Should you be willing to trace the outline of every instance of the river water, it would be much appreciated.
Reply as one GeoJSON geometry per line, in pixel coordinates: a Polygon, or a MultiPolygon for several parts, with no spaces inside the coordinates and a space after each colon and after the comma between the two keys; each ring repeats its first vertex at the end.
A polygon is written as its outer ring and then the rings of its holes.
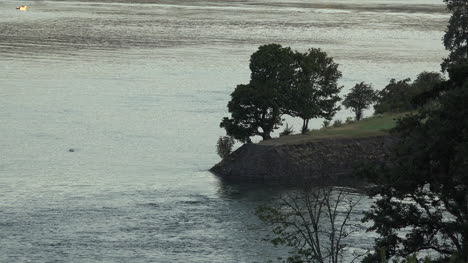
{"type": "MultiPolygon", "coordinates": [[[[284,254],[284,250],[277,249],[262,240],[268,228],[259,223],[253,213],[256,206],[274,198],[282,187],[253,184],[239,185],[221,182],[206,170],[220,160],[215,153],[215,142],[223,132],[218,126],[220,119],[226,115],[226,105],[233,87],[249,80],[248,62],[250,54],[260,45],[275,42],[300,50],[318,46],[334,57],[343,72],[344,93],[356,82],[367,81],[380,90],[392,78],[412,77],[424,70],[437,71],[445,53],[440,40],[448,18],[441,0],[254,0],[232,1],[207,0],[67,1],[3,1],[0,5],[0,262],[263,262],[284,254]],[[16,11],[17,5],[30,5],[28,12],[16,11]]],[[[362,234],[354,243],[370,247],[372,239],[362,234]]],[[[343,110],[337,116],[343,118],[351,114],[343,110]]],[[[358,214],[370,205],[365,201],[358,214]]],[[[319,128],[321,121],[316,120],[311,125],[319,128]]]]}

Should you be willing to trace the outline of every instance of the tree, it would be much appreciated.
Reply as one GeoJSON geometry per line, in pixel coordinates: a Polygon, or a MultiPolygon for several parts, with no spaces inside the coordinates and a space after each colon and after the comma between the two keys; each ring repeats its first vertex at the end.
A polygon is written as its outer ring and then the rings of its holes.
{"type": "Polygon", "coordinates": [[[272,104],[268,93],[261,89],[254,88],[250,83],[246,85],[238,85],[237,87],[231,95],[231,100],[228,104],[228,110],[231,114],[231,118],[224,117],[219,127],[225,128],[228,135],[233,137],[238,140],[245,143],[250,143],[251,141],[250,136],[260,135],[265,140],[271,139],[271,132],[279,127],[281,120],[279,107],[272,104]]]}
{"type": "Polygon", "coordinates": [[[447,8],[452,14],[447,27],[443,40],[446,49],[450,52],[448,57],[444,61],[442,64],[443,71],[447,71],[450,67],[460,65],[466,64],[468,61],[468,5],[466,0],[443,0],[447,4],[447,8]]]}
{"type": "Polygon", "coordinates": [[[338,68],[338,64],[334,63],[333,59],[324,52],[319,49],[312,48],[304,53],[295,52],[295,63],[292,64],[294,73],[291,79],[290,85],[287,87],[285,107],[285,112],[294,117],[299,117],[303,119],[302,134],[308,131],[309,120],[313,118],[325,118],[330,120],[340,108],[336,103],[341,100],[338,94],[342,87],[338,86],[337,81],[342,75],[338,68]]]}
{"type": "MultiPolygon", "coordinates": [[[[446,259],[454,255],[461,259],[460,262],[468,262],[468,118],[468,104],[468,86],[467,75],[452,75],[445,85],[456,85],[439,96],[439,107],[423,110],[400,120],[394,132],[398,136],[399,141],[391,154],[387,163],[381,166],[363,170],[373,182],[378,184],[370,195],[378,197],[371,209],[365,216],[364,221],[371,221],[374,225],[369,229],[381,234],[376,243],[376,248],[386,248],[386,257],[397,256],[405,257],[419,251],[433,251],[438,253],[439,260],[446,259]],[[408,234],[402,235],[400,230],[405,230],[408,234]]],[[[363,262],[375,262],[378,257],[375,253],[363,262]]]]}
{"type": "Polygon", "coordinates": [[[430,72],[424,71],[419,74],[412,84],[412,88],[416,91],[414,93],[420,94],[421,93],[432,90],[433,89],[440,84],[445,81],[444,77],[441,73],[437,72],[430,72]]]}
{"type": "MultiPolygon", "coordinates": [[[[282,94],[291,84],[292,80],[292,76],[295,72],[296,64],[293,51],[288,47],[283,47],[278,44],[269,44],[260,46],[256,52],[252,54],[250,61],[249,67],[251,71],[251,78],[250,83],[260,88],[264,88],[270,91],[278,91],[282,94]]],[[[272,96],[272,98],[281,100],[284,98],[280,97],[272,96]]]]}
{"type": "Polygon", "coordinates": [[[403,80],[397,81],[393,78],[390,82],[383,90],[377,93],[377,102],[374,108],[376,113],[411,111],[417,109],[420,105],[425,104],[429,101],[437,97],[442,90],[443,87],[441,85],[445,79],[442,74],[435,72],[422,72],[417,77],[415,81],[411,84],[409,78],[403,80]]]}
{"type": "Polygon", "coordinates": [[[408,111],[414,109],[413,105],[411,104],[411,100],[415,94],[412,94],[411,83],[409,78],[403,80],[397,81],[395,79],[391,79],[390,83],[382,90],[378,94],[377,102],[374,106],[375,113],[378,114],[388,112],[401,112],[408,111]]]}
{"type": "Polygon", "coordinates": [[[217,152],[219,156],[223,159],[224,159],[228,156],[229,156],[232,151],[232,147],[233,147],[235,142],[234,138],[233,138],[229,136],[220,136],[217,142],[217,152]]]}
{"type": "Polygon", "coordinates": [[[468,63],[467,59],[468,49],[468,2],[464,0],[444,0],[452,14],[444,39],[444,46],[451,52],[441,67],[449,73],[449,79],[435,86],[418,102],[421,106],[430,99],[438,99],[438,107],[421,108],[419,112],[401,119],[393,131],[398,137],[398,142],[392,151],[387,162],[377,167],[366,168],[359,171],[379,185],[372,189],[371,194],[377,198],[370,211],[366,213],[364,220],[373,222],[373,226],[369,229],[377,232],[380,236],[376,241],[376,253],[368,255],[363,262],[378,262],[378,248],[386,248],[385,257],[398,256],[404,257],[419,251],[434,251],[438,253],[437,262],[468,262],[468,121],[466,117],[468,113],[468,63]],[[400,230],[405,230],[406,234],[401,234],[400,230]]]}
{"type": "Polygon", "coordinates": [[[226,129],[227,134],[243,142],[251,142],[250,136],[260,135],[264,140],[271,139],[271,132],[280,126],[282,114],[286,113],[294,117],[299,115],[303,120],[303,133],[308,130],[309,119],[322,117],[330,120],[339,108],[335,105],[340,99],[338,95],[341,88],[337,85],[337,81],[341,76],[338,66],[327,54],[319,49],[311,49],[305,53],[294,52],[289,48],[285,48],[277,44],[268,44],[260,47],[251,57],[250,63],[251,77],[249,84],[239,85],[231,95],[231,100],[228,104],[228,109],[232,116],[222,120],[220,126],[226,129]]]}
{"type": "Polygon", "coordinates": [[[344,189],[324,188],[309,188],[304,191],[296,194],[288,194],[281,196],[276,204],[272,206],[261,207],[257,209],[257,214],[261,220],[272,225],[273,229],[273,239],[270,241],[275,245],[285,245],[292,248],[292,255],[285,261],[291,263],[307,262],[322,263],[337,263],[343,261],[343,257],[347,247],[346,238],[357,229],[350,223],[352,211],[358,203],[360,199],[353,199],[344,189]]]}
{"type": "MultiPolygon", "coordinates": [[[[426,71],[419,74],[416,79],[412,84],[412,88],[415,94],[411,100],[412,105],[417,107],[426,104],[430,101],[434,102],[436,101],[432,100],[438,96],[431,95],[435,92],[440,88],[441,84],[445,81],[445,77],[441,73],[435,72],[426,72],[426,71]]],[[[429,106],[434,106],[432,105],[428,104],[429,106]]],[[[433,104],[435,103],[430,103],[433,104]]]]}
{"type": "Polygon", "coordinates": [[[343,104],[347,109],[351,108],[355,115],[356,120],[361,120],[363,114],[363,110],[368,109],[369,106],[377,100],[377,93],[373,89],[371,85],[362,82],[355,85],[351,90],[345,97],[343,104]]]}
{"type": "Polygon", "coordinates": [[[445,77],[441,74],[437,72],[430,72],[424,71],[419,74],[416,79],[411,86],[414,91],[413,93],[415,94],[411,99],[411,104],[417,108],[422,106],[427,107],[437,107],[437,98],[443,90],[442,90],[446,84],[445,77]]]}
{"type": "Polygon", "coordinates": [[[290,48],[285,48],[277,44],[261,45],[258,50],[252,54],[250,62],[251,78],[249,84],[243,85],[238,85],[231,95],[231,100],[228,104],[228,109],[231,114],[231,118],[225,117],[219,126],[226,129],[227,134],[245,143],[251,142],[250,136],[260,135],[264,140],[271,139],[271,132],[279,127],[282,120],[281,118],[284,101],[284,91],[290,84],[293,70],[292,63],[294,62],[293,53],[290,48]]]}

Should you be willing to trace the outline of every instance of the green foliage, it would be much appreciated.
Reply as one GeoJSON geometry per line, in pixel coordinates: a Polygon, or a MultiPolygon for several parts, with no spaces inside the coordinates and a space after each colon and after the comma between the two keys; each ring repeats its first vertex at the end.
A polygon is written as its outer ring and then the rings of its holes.
{"type": "Polygon", "coordinates": [[[414,109],[413,105],[411,104],[411,100],[413,96],[410,83],[410,79],[408,78],[403,80],[397,81],[393,78],[390,82],[385,88],[378,93],[377,103],[374,107],[375,113],[378,114],[388,112],[400,112],[409,111],[414,109]]]}
{"type": "Polygon", "coordinates": [[[336,121],[335,119],[332,125],[332,127],[337,128],[335,127],[339,127],[343,125],[343,122],[341,120],[337,119],[336,121]]]}
{"type": "Polygon", "coordinates": [[[449,21],[443,40],[446,49],[450,52],[448,57],[444,61],[442,64],[442,69],[445,71],[454,66],[466,64],[468,63],[468,43],[467,39],[468,33],[468,6],[466,0],[443,0],[447,4],[447,8],[451,13],[452,15],[449,21]]]}
{"type": "Polygon", "coordinates": [[[231,152],[235,142],[234,138],[233,138],[229,136],[220,136],[217,142],[217,154],[223,159],[230,155],[231,152]]]}
{"type": "Polygon", "coordinates": [[[436,72],[422,72],[417,76],[416,80],[412,83],[412,87],[414,95],[411,101],[412,104],[417,106],[426,104],[426,107],[435,107],[437,103],[436,96],[431,95],[440,88],[440,86],[445,80],[444,76],[440,73],[436,72]]]}
{"type": "Polygon", "coordinates": [[[228,109],[231,114],[231,118],[224,117],[219,127],[225,128],[228,135],[242,142],[247,143],[251,142],[250,137],[257,135],[262,136],[262,138],[266,140],[271,138],[270,134],[273,130],[278,128],[281,123],[280,108],[272,103],[268,94],[265,90],[255,88],[250,84],[246,85],[238,85],[237,87],[231,95],[231,99],[228,104],[228,109]]]}
{"type": "MultiPolygon", "coordinates": [[[[294,52],[288,47],[283,47],[278,44],[269,44],[260,46],[256,52],[252,54],[249,67],[251,71],[251,83],[259,88],[264,88],[271,91],[280,91],[281,94],[287,89],[291,81],[291,77],[294,73],[295,66],[296,62],[294,58],[294,52]]],[[[276,97],[272,96],[272,99],[279,99],[276,97]]]]}
{"type": "MultiPolygon", "coordinates": [[[[428,256],[427,256],[423,258],[418,258],[416,254],[411,254],[405,258],[398,260],[400,259],[392,259],[391,263],[436,263],[434,262],[443,263],[466,263],[461,260],[459,256],[455,255],[452,255],[442,260],[434,261],[428,256]]],[[[389,263],[389,260],[387,259],[386,250],[384,249],[379,249],[380,261],[376,261],[376,262],[385,263],[389,263]]]]}
{"type": "MultiPolygon", "coordinates": [[[[373,226],[369,229],[376,232],[381,236],[377,240],[376,247],[386,247],[387,258],[393,256],[405,257],[419,251],[431,250],[440,254],[436,261],[445,259],[457,254],[462,262],[468,262],[468,117],[468,82],[461,84],[460,80],[452,79],[443,84],[455,86],[438,97],[439,107],[427,109],[401,119],[393,132],[399,136],[399,141],[386,163],[367,170],[368,178],[379,185],[372,189],[371,195],[378,197],[371,209],[365,216],[364,221],[373,221],[373,226]],[[409,232],[404,236],[398,233],[404,229],[409,232]]],[[[375,262],[375,256],[369,256],[365,262],[375,262]]]]}
{"type": "Polygon", "coordinates": [[[295,52],[294,57],[295,61],[294,65],[298,67],[293,70],[294,74],[291,77],[291,84],[286,93],[285,112],[294,117],[299,117],[303,119],[302,133],[307,132],[309,120],[313,118],[322,118],[331,119],[340,108],[335,104],[341,100],[338,94],[342,87],[338,86],[337,81],[342,75],[338,68],[338,64],[335,63],[332,58],[327,56],[327,54],[319,49],[312,48],[304,53],[295,52]]]}
{"type": "MultiPolygon", "coordinates": [[[[379,247],[386,247],[385,259],[393,256],[404,257],[419,251],[433,251],[439,253],[434,262],[468,263],[468,117],[468,73],[468,6],[466,0],[445,0],[448,9],[452,14],[443,40],[446,49],[450,51],[449,57],[442,64],[443,71],[448,71],[450,79],[446,81],[432,74],[420,75],[413,85],[416,90],[427,89],[417,98],[420,105],[431,99],[437,98],[438,107],[425,107],[418,113],[401,119],[394,131],[400,138],[387,163],[364,170],[370,179],[379,185],[372,189],[371,195],[378,197],[370,211],[366,213],[364,221],[372,221],[373,225],[369,230],[375,231],[381,236],[376,241],[376,252],[379,247]],[[403,229],[409,233],[404,236],[398,232],[403,229]],[[441,82],[429,88],[433,83],[441,82]]],[[[378,252],[368,256],[363,262],[376,262],[378,252]]]]}
{"type": "Polygon", "coordinates": [[[293,54],[290,48],[284,48],[277,44],[263,45],[251,56],[250,64],[251,74],[251,80],[249,84],[243,85],[238,85],[231,95],[231,100],[228,104],[228,110],[231,114],[231,118],[224,117],[219,127],[225,128],[228,135],[232,136],[242,142],[247,143],[252,141],[249,137],[259,135],[265,140],[271,139],[271,132],[279,127],[281,123],[282,106],[284,99],[284,93],[291,74],[293,58],[293,54]]]}
{"type": "Polygon", "coordinates": [[[415,91],[412,93],[419,94],[432,90],[439,85],[445,80],[444,76],[440,73],[436,72],[431,72],[423,71],[425,72],[420,73],[417,77],[412,84],[412,87],[415,91]]]}
{"type": "Polygon", "coordinates": [[[355,85],[351,90],[345,97],[343,104],[348,110],[350,107],[355,114],[355,117],[357,121],[361,120],[364,110],[369,108],[369,106],[377,100],[377,93],[370,84],[366,84],[362,82],[355,85]]]}
{"type": "Polygon", "coordinates": [[[409,78],[403,80],[397,81],[393,78],[390,82],[383,90],[377,93],[377,103],[374,107],[376,114],[387,112],[400,112],[416,110],[420,105],[424,104],[427,106],[434,106],[434,98],[438,96],[440,92],[439,91],[441,85],[445,80],[442,74],[435,72],[422,72],[417,77],[415,81],[411,84],[409,78]],[[426,102],[433,102],[432,105],[426,102]]]}
{"type": "Polygon", "coordinates": [[[324,128],[328,128],[330,126],[331,122],[330,120],[324,120],[322,124],[323,129],[324,128]]]}
{"type": "Polygon", "coordinates": [[[250,137],[258,135],[265,140],[271,139],[271,133],[281,125],[281,117],[284,113],[304,119],[302,132],[306,132],[308,128],[308,123],[311,118],[323,117],[330,119],[339,108],[334,105],[341,99],[337,95],[342,87],[337,87],[337,81],[341,76],[338,67],[328,55],[318,49],[311,49],[305,53],[294,52],[288,47],[284,48],[277,44],[262,45],[251,57],[250,63],[251,77],[249,84],[239,85],[231,95],[231,100],[228,104],[228,109],[231,114],[231,118],[225,117],[219,126],[225,128],[228,135],[232,136],[245,143],[251,142],[250,137]]]}

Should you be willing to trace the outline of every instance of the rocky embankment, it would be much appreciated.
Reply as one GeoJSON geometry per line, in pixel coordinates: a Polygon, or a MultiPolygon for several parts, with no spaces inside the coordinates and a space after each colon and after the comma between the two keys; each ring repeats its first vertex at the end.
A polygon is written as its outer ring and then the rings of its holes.
{"type": "Polygon", "coordinates": [[[341,178],[351,175],[354,167],[359,163],[372,162],[382,162],[388,152],[389,148],[395,143],[395,138],[388,135],[359,138],[332,138],[315,140],[293,144],[279,144],[274,145],[260,144],[246,144],[235,151],[228,157],[210,169],[211,172],[226,179],[242,180],[255,179],[267,180],[282,179],[308,179],[331,178],[341,178]]]}

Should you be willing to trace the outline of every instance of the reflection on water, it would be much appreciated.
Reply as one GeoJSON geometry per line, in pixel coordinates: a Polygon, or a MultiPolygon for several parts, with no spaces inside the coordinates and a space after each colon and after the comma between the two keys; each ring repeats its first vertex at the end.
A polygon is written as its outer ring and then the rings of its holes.
{"type": "MultiPolygon", "coordinates": [[[[249,79],[248,63],[250,54],[261,44],[276,42],[301,50],[311,47],[321,47],[336,59],[343,72],[344,93],[355,82],[366,81],[381,89],[390,78],[412,77],[424,70],[438,70],[441,59],[445,54],[440,41],[447,18],[440,0],[417,0],[409,2],[400,0],[310,1],[183,1],[163,0],[113,1],[0,1],[0,147],[2,155],[0,162],[0,262],[263,262],[284,253],[261,240],[268,228],[259,223],[253,213],[256,206],[271,200],[280,192],[295,190],[288,187],[247,183],[242,185],[222,182],[206,171],[218,160],[214,148],[216,140],[223,132],[217,125],[226,112],[226,103],[234,86],[249,79]],[[19,12],[15,8],[20,5],[30,5],[28,12],[19,12]]],[[[370,246],[372,237],[360,235],[354,243],[370,246]]],[[[368,208],[368,202],[364,202],[358,213],[368,208]]],[[[341,111],[338,118],[349,116],[349,112],[341,111]]],[[[312,125],[319,128],[321,121],[316,120],[312,125]]]]}

